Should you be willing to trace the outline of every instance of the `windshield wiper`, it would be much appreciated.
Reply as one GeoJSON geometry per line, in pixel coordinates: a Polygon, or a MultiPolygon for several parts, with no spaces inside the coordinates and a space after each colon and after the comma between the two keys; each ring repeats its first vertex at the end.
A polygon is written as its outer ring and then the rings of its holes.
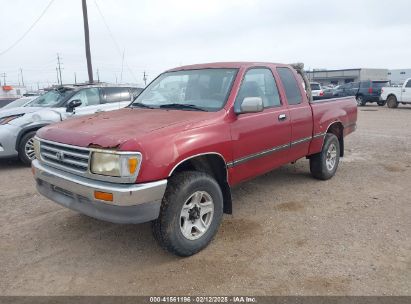
{"type": "Polygon", "coordinates": [[[131,108],[136,107],[151,109],[154,109],[154,107],[141,103],[134,103],[129,106],[133,107],[131,108]]]}
{"type": "Polygon", "coordinates": [[[206,111],[206,110],[202,108],[192,104],[184,104],[173,103],[169,104],[166,104],[160,105],[160,108],[180,109],[188,109],[193,110],[206,111]]]}

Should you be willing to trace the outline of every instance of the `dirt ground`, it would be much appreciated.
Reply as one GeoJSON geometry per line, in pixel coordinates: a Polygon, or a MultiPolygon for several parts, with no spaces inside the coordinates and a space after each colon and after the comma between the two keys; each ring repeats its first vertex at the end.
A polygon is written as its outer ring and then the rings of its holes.
{"type": "Polygon", "coordinates": [[[0,295],[245,295],[411,295],[411,107],[401,106],[396,110],[369,105],[359,109],[358,130],[346,139],[346,155],[333,179],[324,182],[311,179],[307,160],[301,160],[234,188],[234,215],[225,215],[221,228],[212,244],[202,252],[190,258],[177,258],[160,249],[152,237],[149,224],[135,225],[117,225],[95,220],[63,208],[37,194],[30,170],[15,161],[0,160],[0,295]]]}

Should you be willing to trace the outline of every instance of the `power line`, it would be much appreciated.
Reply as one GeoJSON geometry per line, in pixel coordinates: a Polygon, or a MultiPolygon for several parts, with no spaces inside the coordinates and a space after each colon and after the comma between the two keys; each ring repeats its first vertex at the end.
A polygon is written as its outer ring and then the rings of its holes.
{"type": "MultiPolygon", "coordinates": [[[[99,13],[111,38],[113,41],[120,56],[124,56],[122,53],[121,49],[108,25],[105,18],[102,13],[99,6],[95,0],[94,1],[94,2],[99,13]]],[[[138,81],[136,77],[129,66],[127,62],[125,62],[126,65],[129,72],[132,76],[137,83],[138,81]]]]}
{"type": "Polygon", "coordinates": [[[49,4],[46,7],[42,12],[40,15],[28,29],[28,30],[25,31],[22,36],[18,39],[10,46],[4,50],[5,51],[0,52],[0,56],[4,55],[6,53],[13,48],[21,41],[26,37],[26,36],[34,27],[40,20],[44,15],[54,1],[55,0],[50,0],[49,4]]]}

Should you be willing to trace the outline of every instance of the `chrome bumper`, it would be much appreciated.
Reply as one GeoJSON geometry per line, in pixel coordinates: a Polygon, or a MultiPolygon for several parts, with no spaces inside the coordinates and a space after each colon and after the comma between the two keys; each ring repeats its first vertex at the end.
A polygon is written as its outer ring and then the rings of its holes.
{"type": "Polygon", "coordinates": [[[32,162],[33,171],[37,184],[37,189],[41,194],[55,202],[68,208],[98,219],[118,223],[140,223],[152,220],[158,218],[161,203],[167,184],[167,180],[163,180],[141,184],[117,184],[93,180],[62,171],[43,164],[36,160],[32,162]],[[108,192],[113,194],[113,201],[110,202],[94,199],[94,191],[108,192]]]}

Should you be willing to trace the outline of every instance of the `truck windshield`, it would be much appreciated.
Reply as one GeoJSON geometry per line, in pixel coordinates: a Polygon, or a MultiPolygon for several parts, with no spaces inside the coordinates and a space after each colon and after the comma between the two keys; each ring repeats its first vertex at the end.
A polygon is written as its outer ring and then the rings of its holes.
{"type": "Polygon", "coordinates": [[[30,107],[53,107],[60,103],[61,102],[63,98],[72,93],[72,90],[59,91],[57,90],[52,90],[37,98],[25,106],[30,107]]]}
{"type": "Polygon", "coordinates": [[[217,111],[224,107],[228,97],[230,89],[238,69],[223,69],[217,68],[215,69],[204,69],[167,72],[161,75],[146,88],[135,100],[131,105],[131,107],[155,108],[200,111],[217,111]]]}

